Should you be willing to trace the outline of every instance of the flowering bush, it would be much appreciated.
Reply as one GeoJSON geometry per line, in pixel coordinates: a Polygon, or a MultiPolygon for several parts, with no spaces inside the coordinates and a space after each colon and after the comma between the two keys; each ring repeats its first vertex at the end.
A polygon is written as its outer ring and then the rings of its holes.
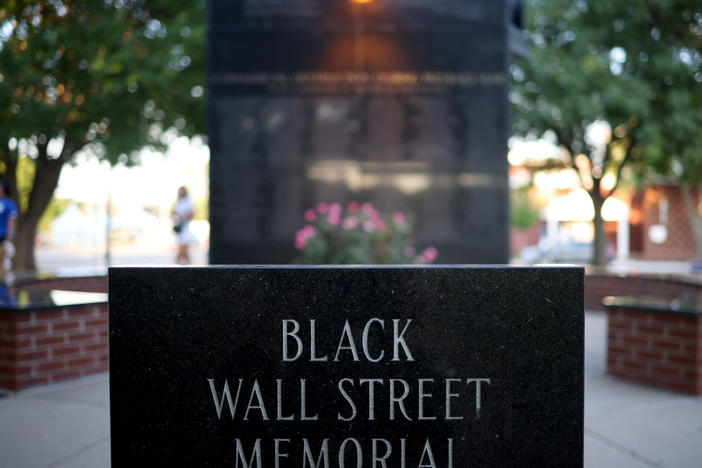
{"type": "Polygon", "coordinates": [[[409,263],[422,264],[431,263],[438,257],[438,251],[433,247],[429,247],[418,253],[414,245],[414,238],[411,234],[411,223],[403,213],[395,212],[390,217],[380,213],[369,203],[350,202],[345,210],[339,203],[319,203],[316,208],[305,211],[304,218],[308,223],[296,232],[294,247],[300,251],[299,263],[308,264],[405,264],[409,263]]]}

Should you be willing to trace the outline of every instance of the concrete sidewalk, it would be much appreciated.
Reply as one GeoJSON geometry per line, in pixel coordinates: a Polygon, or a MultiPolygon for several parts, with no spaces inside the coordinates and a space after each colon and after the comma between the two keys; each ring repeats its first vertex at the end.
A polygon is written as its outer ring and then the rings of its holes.
{"type": "MultiPolygon", "coordinates": [[[[693,397],[629,383],[604,375],[606,336],[606,314],[589,311],[586,315],[585,385],[585,466],[594,468],[663,467],[677,468],[698,467],[702,465],[702,397],[693,397]]],[[[109,414],[108,377],[103,375],[89,379],[0,398],[0,468],[97,468],[109,466],[109,414]]]]}
{"type": "Polygon", "coordinates": [[[0,468],[97,468],[109,466],[109,400],[108,375],[103,375],[20,393],[0,399],[0,468]]]}
{"type": "Polygon", "coordinates": [[[605,375],[607,318],[605,313],[587,312],[586,317],[585,375],[585,466],[594,468],[601,467],[629,468],[640,467],[694,468],[702,466],[702,397],[695,397],[628,382],[605,375]]]}

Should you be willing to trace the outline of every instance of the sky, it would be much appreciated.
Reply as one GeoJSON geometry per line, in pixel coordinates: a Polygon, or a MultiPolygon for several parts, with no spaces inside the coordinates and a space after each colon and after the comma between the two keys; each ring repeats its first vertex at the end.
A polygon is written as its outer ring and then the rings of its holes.
{"type": "Polygon", "coordinates": [[[198,137],[192,140],[182,137],[175,140],[164,154],[145,149],[139,154],[140,164],[132,167],[119,164],[111,168],[107,162],[100,162],[92,155],[80,155],[75,164],[63,168],[55,194],[57,198],[69,199],[88,204],[105,204],[109,193],[115,206],[138,205],[152,207],[158,206],[167,209],[174,203],[178,187],[184,185],[189,188],[191,196],[195,201],[207,197],[209,152],[208,148],[198,137]]]}

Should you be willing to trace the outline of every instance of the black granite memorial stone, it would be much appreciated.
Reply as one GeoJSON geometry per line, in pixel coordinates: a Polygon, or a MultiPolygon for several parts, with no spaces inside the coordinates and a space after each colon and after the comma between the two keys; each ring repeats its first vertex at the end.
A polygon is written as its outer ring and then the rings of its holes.
{"type": "Polygon", "coordinates": [[[210,268],[114,268],[110,270],[110,387],[112,466],[294,467],[443,468],[532,466],[549,467],[583,466],[583,268],[376,267],[345,268],[325,267],[216,267],[210,268]]]}
{"type": "Polygon", "coordinates": [[[321,202],[372,202],[383,211],[402,210],[416,219],[419,244],[436,246],[443,263],[506,263],[508,259],[508,193],[506,148],[508,135],[507,66],[514,39],[512,19],[517,3],[505,0],[374,0],[366,2],[351,0],[210,0],[208,94],[210,165],[210,262],[214,264],[289,263],[294,257],[294,231],[301,227],[303,211],[321,202]]]}

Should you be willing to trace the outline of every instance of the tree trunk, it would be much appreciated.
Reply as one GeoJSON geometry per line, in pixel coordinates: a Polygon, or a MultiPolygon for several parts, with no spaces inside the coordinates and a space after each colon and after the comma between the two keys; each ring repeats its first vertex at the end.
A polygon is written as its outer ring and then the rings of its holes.
{"type": "Polygon", "coordinates": [[[602,215],[602,209],[605,200],[598,189],[589,193],[593,202],[594,210],[594,217],[593,221],[594,227],[594,244],[592,265],[603,266],[607,263],[606,253],[607,241],[604,226],[604,221],[602,215]]]}
{"type": "Polygon", "coordinates": [[[35,240],[39,220],[50,202],[57,184],[65,158],[49,159],[44,155],[40,155],[35,162],[35,175],[26,210],[21,213],[17,221],[16,250],[13,265],[15,271],[19,273],[31,272],[36,270],[36,264],[34,252],[35,240]]]}
{"type": "MultiPolygon", "coordinates": [[[[697,212],[694,200],[693,188],[691,187],[680,186],[680,190],[682,194],[691,228],[695,239],[697,255],[702,258],[702,218],[697,212]]],[[[697,193],[700,197],[700,190],[698,187],[697,193]]]]}

